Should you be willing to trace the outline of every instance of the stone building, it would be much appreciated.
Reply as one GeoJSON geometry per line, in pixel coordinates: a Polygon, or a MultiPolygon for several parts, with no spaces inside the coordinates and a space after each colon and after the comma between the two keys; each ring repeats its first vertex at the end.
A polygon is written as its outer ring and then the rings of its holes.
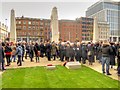
{"type": "Polygon", "coordinates": [[[4,24],[0,22],[0,38],[3,42],[8,36],[8,27],[4,24]]]}

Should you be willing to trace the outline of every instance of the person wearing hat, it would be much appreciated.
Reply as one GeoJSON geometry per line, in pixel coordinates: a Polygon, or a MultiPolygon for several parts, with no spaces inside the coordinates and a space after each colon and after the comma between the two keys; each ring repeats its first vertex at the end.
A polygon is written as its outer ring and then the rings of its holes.
{"type": "Polygon", "coordinates": [[[111,75],[109,71],[110,61],[110,52],[113,52],[112,47],[111,49],[110,45],[108,41],[104,41],[102,48],[102,69],[103,75],[105,72],[107,75],[111,75]],[[105,63],[106,65],[106,73],[105,71],[105,63]]]}

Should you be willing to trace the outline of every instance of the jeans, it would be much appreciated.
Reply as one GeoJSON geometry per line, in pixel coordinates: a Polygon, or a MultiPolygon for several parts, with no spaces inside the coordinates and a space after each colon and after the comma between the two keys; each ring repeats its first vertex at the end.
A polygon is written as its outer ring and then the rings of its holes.
{"type": "Polygon", "coordinates": [[[109,71],[110,59],[109,57],[102,57],[102,71],[105,72],[105,63],[106,65],[106,72],[108,75],[109,71]]]}
{"type": "Polygon", "coordinates": [[[4,66],[4,61],[3,59],[1,63],[0,61],[0,70],[4,70],[5,69],[4,66]]]}
{"type": "Polygon", "coordinates": [[[21,57],[23,56],[18,55],[18,60],[17,64],[21,66],[22,64],[22,62],[21,57]]]}
{"type": "Polygon", "coordinates": [[[14,54],[11,58],[11,63],[13,58],[13,62],[17,61],[16,60],[16,56],[14,54]]]}

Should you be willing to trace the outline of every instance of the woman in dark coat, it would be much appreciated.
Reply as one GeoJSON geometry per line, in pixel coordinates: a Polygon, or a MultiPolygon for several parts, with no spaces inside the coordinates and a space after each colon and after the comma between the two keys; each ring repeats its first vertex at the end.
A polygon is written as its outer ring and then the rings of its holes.
{"type": "Polygon", "coordinates": [[[92,64],[94,61],[94,45],[92,44],[88,44],[88,57],[89,65],[93,65],[92,64]]]}
{"type": "Polygon", "coordinates": [[[77,43],[77,46],[75,48],[75,57],[76,61],[82,62],[81,61],[81,54],[82,52],[80,43],[77,43]]]}
{"type": "Polygon", "coordinates": [[[74,43],[71,43],[70,48],[70,61],[74,61],[75,55],[75,50],[74,43]]]}
{"type": "Polygon", "coordinates": [[[39,62],[39,53],[37,52],[40,52],[40,48],[37,42],[34,47],[34,50],[36,58],[36,62],[39,62]]]}
{"type": "Polygon", "coordinates": [[[82,63],[85,64],[86,63],[87,55],[87,47],[85,43],[83,43],[81,48],[82,52],[82,63]]]}
{"type": "Polygon", "coordinates": [[[29,55],[31,62],[33,62],[34,52],[34,44],[32,44],[34,43],[30,44],[29,49],[29,55]]]}
{"type": "Polygon", "coordinates": [[[9,43],[7,43],[5,47],[5,52],[7,63],[6,67],[7,66],[9,66],[11,61],[10,61],[12,49],[11,48],[9,45],[9,43]]]}
{"type": "Polygon", "coordinates": [[[54,59],[55,60],[56,60],[57,48],[56,44],[54,43],[53,42],[51,52],[52,56],[54,59]]]}
{"type": "Polygon", "coordinates": [[[40,52],[41,52],[40,56],[43,57],[44,57],[45,49],[45,47],[43,43],[41,41],[40,48],[40,52]]]}
{"type": "Polygon", "coordinates": [[[111,49],[112,47],[113,52],[110,52],[110,63],[112,69],[114,65],[115,67],[115,62],[116,50],[114,43],[110,43],[111,45],[111,49]]]}
{"type": "Polygon", "coordinates": [[[65,54],[66,58],[66,62],[67,60],[69,63],[70,56],[70,44],[68,42],[66,45],[66,56],[65,54]]]}
{"type": "Polygon", "coordinates": [[[49,61],[51,61],[51,51],[52,47],[49,41],[46,45],[46,52],[48,60],[49,61]]]}

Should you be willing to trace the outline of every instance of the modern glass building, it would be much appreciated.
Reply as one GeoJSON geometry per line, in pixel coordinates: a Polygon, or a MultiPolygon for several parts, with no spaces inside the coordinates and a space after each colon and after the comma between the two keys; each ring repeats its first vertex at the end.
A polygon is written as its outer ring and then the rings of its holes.
{"type": "Polygon", "coordinates": [[[110,41],[112,41],[116,42],[120,41],[120,16],[119,18],[120,14],[119,16],[120,12],[120,3],[118,2],[114,2],[110,0],[100,0],[100,1],[94,4],[88,8],[86,12],[86,16],[92,18],[96,17],[98,20],[98,22],[103,22],[101,21],[105,22],[104,21],[108,22],[110,29],[110,33],[109,31],[110,37],[110,41]]]}

